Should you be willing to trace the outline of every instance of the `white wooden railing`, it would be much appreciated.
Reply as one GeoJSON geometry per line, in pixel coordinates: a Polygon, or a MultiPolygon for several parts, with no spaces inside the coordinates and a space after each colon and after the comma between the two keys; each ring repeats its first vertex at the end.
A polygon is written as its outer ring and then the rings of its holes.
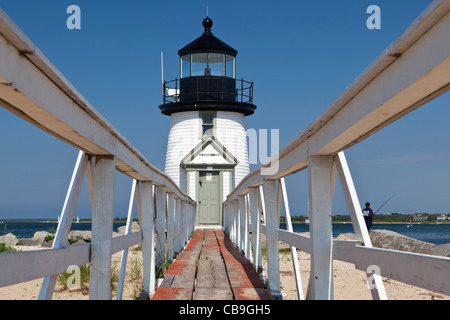
{"type": "MultiPolygon", "coordinates": [[[[417,18],[407,30],[384,51],[317,119],[266,165],[248,175],[227,198],[224,204],[224,220],[225,228],[234,242],[259,271],[262,266],[260,232],[265,233],[267,239],[268,273],[269,288],[274,295],[280,294],[280,282],[278,240],[311,254],[311,274],[306,296],[312,299],[333,299],[333,259],[345,261],[354,264],[357,269],[367,272],[373,299],[388,299],[380,277],[386,277],[444,294],[450,295],[450,258],[373,248],[361,212],[359,201],[345,157],[344,151],[412,111],[447,91],[450,86],[450,0],[436,0],[417,18]],[[308,169],[310,238],[293,232],[284,178],[297,172],[308,169]],[[364,245],[358,245],[356,241],[339,241],[332,238],[331,208],[334,186],[338,173],[341,182],[356,235],[364,245]],[[287,230],[279,230],[280,202],[284,202],[287,230]],[[252,246],[249,239],[250,218],[252,233],[252,246]],[[260,212],[263,212],[265,224],[261,224],[260,212]]],[[[304,299],[296,251],[291,249],[299,299],[304,299]]]]}
{"type": "Polygon", "coordinates": [[[117,299],[121,299],[123,287],[128,247],[142,243],[144,293],[150,295],[155,289],[155,269],[162,265],[165,257],[172,259],[175,254],[182,250],[194,228],[195,218],[195,202],[181,191],[169,177],[154,167],[107,121],[73,87],[6,15],[0,9],[0,105],[15,114],[74,147],[80,151],[61,214],[61,220],[58,226],[52,249],[35,251],[0,254],[0,287],[40,278],[44,278],[38,299],[52,299],[57,275],[65,271],[69,266],[90,263],[90,282],[89,291],[90,299],[111,299],[111,255],[122,250],[122,259],[117,299]],[[83,180],[87,176],[92,212],[92,243],[68,246],[67,239],[83,180]],[[133,179],[125,236],[112,238],[113,220],[114,186],[116,170],[133,179]],[[141,231],[130,234],[134,206],[137,205],[141,231]]]}

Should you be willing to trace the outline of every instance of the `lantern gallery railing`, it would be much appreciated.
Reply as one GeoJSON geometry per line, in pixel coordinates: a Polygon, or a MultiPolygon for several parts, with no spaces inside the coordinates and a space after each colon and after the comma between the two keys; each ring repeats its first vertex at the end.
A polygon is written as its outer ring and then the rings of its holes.
{"type": "Polygon", "coordinates": [[[275,294],[281,295],[278,240],[291,246],[293,266],[296,279],[298,299],[333,299],[333,259],[349,262],[367,273],[369,287],[374,299],[388,299],[382,281],[382,276],[450,296],[450,258],[373,248],[362,214],[358,197],[343,150],[352,146],[449,90],[450,86],[450,43],[447,38],[450,33],[450,1],[435,0],[392,45],[387,48],[322,114],[315,122],[308,127],[266,165],[248,175],[227,198],[224,204],[224,225],[231,238],[258,270],[262,268],[260,233],[266,233],[269,289],[275,294]],[[304,169],[308,169],[310,237],[293,233],[290,217],[285,178],[304,169]],[[332,240],[331,206],[337,174],[342,185],[355,233],[363,245],[355,241],[332,240]],[[307,293],[303,293],[296,248],[311,254],[311,270],[307,293]],[[279,220],[282,202],[285,211],[287,230],[279,230],[279,220]],[[276,164],[277,171],[266,169],[276,164]],[[252,233],[252,244],[249,237],[250,228],[252,233]],[[261,211],[264,215],[261,224],[261,211]]]}
{"type": "Polygon", "coordinates": [[[186,78],[178,79],[170,81],[165,81],[163,85],[163,94],[164,104],[183,102],[225,102],[229,103],[235,102],[253,104],[253,82],[249,82],[243,79],[237,79],[226,77],[204,76],[194,76],[186,78]]]}
{"type": "Polygon", "coordinates": [[[6,286],[35,279],[44,278],[38,299],[52,299],[57,275],[69,267],[90,263],[90,280],[89,291],[90,299],[111,299],[111,255],[122,250],[122,262],[116,299],[121,299],[128,248],[137,244],[142,244],[144,294],[149,295],[155,291],[155,270],[164,264],[164,259],[171,260],[177,252],[182,250],[194,228],[195,218],[195,202],[181,191],[169,177],[154,167],[107,121],[87,102],[6,15],[0,9],[0,105],[6,109],[72,146],[80,150],[61,215],[52,249],[35,251],[6,253],[0,255],[0,287],[6,286]],[[92,243],[71,246],[66,243],[82,184],[86,175],[88,184],[92,210],[92,243]],[[125,236],[112,238],[115,171],[119,171],[132,179],[130,202],[125,236]],[[132,213],[136,205],[142,231],[131,233],[132,213]]]}

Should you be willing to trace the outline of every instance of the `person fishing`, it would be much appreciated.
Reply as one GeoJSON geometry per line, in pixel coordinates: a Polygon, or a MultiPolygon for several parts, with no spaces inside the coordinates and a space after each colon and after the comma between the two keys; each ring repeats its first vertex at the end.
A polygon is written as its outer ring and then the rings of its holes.
{"type": "Polygon", "coordinates": [[[396,196],[394,195],[393,195],[386,201],[385,201],[374,213],[370,207],[370,203],[368,202],[367,201],[365,205],[366,207],[362,211],[367,228],[369,232],[372,226],[373,219],[376,213],[379,211],[389,202],[396,196]]]}
{"type": "Polygon", "coordinates": [[[367,228],[369,232],[372,226],[372,223],[374,216],[373,210],[370,207],[370,203],[368,202],[366,202],[365,207],[362,211],[367,228]]]}

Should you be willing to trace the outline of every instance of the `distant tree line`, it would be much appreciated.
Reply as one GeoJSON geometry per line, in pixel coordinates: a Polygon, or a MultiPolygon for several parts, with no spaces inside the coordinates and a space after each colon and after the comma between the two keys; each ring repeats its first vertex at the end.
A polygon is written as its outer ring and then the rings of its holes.
{"type": "MultiPolygon", "coordinates": [[[[412,214],[405,214],[393,213],[389,215],[375,215],[374,222],[391,222],[406,223],[418,216],[425,217],[424,221],[420,221],[423,223],[435,223],[437,222],[450,223],[450,214],[446,214],[447,220],[442,221],[437,219],[443,214],[416,213],[412,214]]],[[[351,219],[349,215],[332,215],[332,222],[340,223],[343,222],[351,222],[351,219]]],[[[303,216],[292,216],[291,219],[293,223],[305,223],[305,220],[309,217],[303,216]]],[[[280,220],[281,223],[285,223],[286,221],[285,217],[281,215],[280,220]]]]}

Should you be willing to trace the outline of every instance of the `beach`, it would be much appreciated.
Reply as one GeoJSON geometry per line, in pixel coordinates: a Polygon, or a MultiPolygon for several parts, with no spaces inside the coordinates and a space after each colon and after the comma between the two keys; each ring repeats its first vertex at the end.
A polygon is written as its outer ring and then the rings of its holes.
{"type": "MultiPolygon", "coordinates": [[[[123,296],[123,300],[135,300],[139,295],[140,279],[133,279],[138,276],[134,269],[136,265],[142,267],[142,255],[140,250],[135,250],[137,246],[130,249],[128,253],[127,270],[124,285],[123,296]]],[[[0,300],[37,300],[42,282],[43,279],[36,279],[34,280],[0,288],[0,300]]],[[[87,289],[72,290],[68,289],[61,290],[63,289],[57,282],[53,296],[53,300],[89,300],[89,294],[87,289]]],[[[113,272],[119,274],[122,252],[118,252],[112,256],[112,266],[113,272]]],[[[39,246],[17,246],[16,248],[23,251],[42,250],[46,250],[39,246]]],[[[115,298],[116,289],[113,289],[113,298],[115,298]]],[[[115,283],[115,288],[116,288],[117,283],[115,283]]]]}
{"type": "MultiPolygon", "coordinates": [[[[367,286],[367,277],[365,272],[356,269],[352,264],[340,261],[334,260],[333,264],[334,276],[334,300],[372,300],[371,293],[367,286]]],[[[383,282],[387,294],[388,300],[450,300],[450,296],[444,295],[389,279],[383,277],[383,282]]],[[[287,254],[280,254],[280,270],[281,286],[282,290],[286,295],[286,300],[297,300],[297,294],[291,256],[290,252],[287,254]]],[[[310,255],[302,251],[298,251],[299,262],[301,273],[303,292],[306,294],[310,273],[310,255]]]]}
{"type": "MultiPolygon", "coordinates": [[[[356,270],[352,264],[335,260],[333,264],[334,274],[334,300],[371,300],[372,297],[367,286],[367,277],[365,272],[356,270]]],[[[384,283],[387,294],[389,300],[450,300],[450,296],[445,295],[398,282],[394,280],[384,278],[384,283]]],[[[135,267],[142,268],[142,256],[141,251],[135,249],[136,247],[129,250],[127,265],[127,272],[125,280],[123,295],[123,300],[135,300],[139,295],[139,275],[135,267]]],[[[37,300],[42,282],[42,278],[1,288],[0,289],[0,300],[37,300]]],[[[296,288],[290,251],[280,250],[280,270],[281,288],[287,300],[297,300],[296,288]]],[[[55,300],[89,300],[88,290],[61,290],[61,287],[57,284],[53,298],[55,300]]],[[[297,249],[302,280],[303,290],[305,294],[308,283],[310,274],[310,254],[297,249]]],[[[113,270],[118,273],[120,268],[121,252],[112,255],[112,260],[113,270]]],[[[18,249],[23,251],[36,250],[45,250],[39,246],[17,246],[18,249]]],[[[113,290],[113,299],[115,294],[113,290]]]]}

